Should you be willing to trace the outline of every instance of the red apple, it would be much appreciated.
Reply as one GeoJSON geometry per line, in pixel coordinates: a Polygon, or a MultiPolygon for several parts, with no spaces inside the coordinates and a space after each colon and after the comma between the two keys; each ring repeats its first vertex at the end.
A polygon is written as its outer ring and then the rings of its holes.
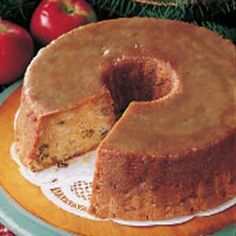
{"type": "Polygon", "coordinates": [[[23,28],[11,22],[4,20],[0,20],[0,85],[9,83],[18,78],[23,74],[26,68],[32,57],[34,47],[32,39],[29,33],[23,28]]]}
{"type": "Polygon", "coordinates": [[[31,33],[35,38],[41,45],[45,45],[55,39],[59,36],[79,26],[83,25],[87,23],[94,22],[96,21],[96,15],[91,6],[83,0],[43,0],[36,9],[32,17],[31,22],[31,33]]]}
{"type": "Polygon", "coordinates": [[[0,235],[5,236],[14,236],[14,234],[7,229],[0,223],[0,235]]]}
{"type": "Polygon", "coordinates": [[[4,227],[5,226],[0,223],[0,235],[3,236],[16,236],[14,234],[4,227]]]}

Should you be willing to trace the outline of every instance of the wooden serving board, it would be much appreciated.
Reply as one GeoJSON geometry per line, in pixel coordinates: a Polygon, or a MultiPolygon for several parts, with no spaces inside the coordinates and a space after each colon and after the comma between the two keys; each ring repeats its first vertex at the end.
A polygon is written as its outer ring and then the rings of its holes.
{"type": "Polygon", "coordinates": [[[81,218],[73,215],[60,209],[49,201],[41,192],[39,188],[31,184],[24,179],[19,172],[18,167],[10,156],[9,149],[14,140],[13,123],[14,116],[19,104],[21,90],[19,87],[0,107],[0,183],[5,192],[21,206],[29,212],[46,222],[56,227],[73,233],[77,233],[81,235],[108,236],[120,236],[124,235],[129,236],[154,236],[158,235],[163,236],[170,236],[205,235],[219,230],[231,224],[236,224],[236,206],[232,207],[224,212],[208,217],[196,218],[186,223],[173,226],[138,227],[133,227],[123,226],[109,221],[103,222],[94,221],[81,218]]]}

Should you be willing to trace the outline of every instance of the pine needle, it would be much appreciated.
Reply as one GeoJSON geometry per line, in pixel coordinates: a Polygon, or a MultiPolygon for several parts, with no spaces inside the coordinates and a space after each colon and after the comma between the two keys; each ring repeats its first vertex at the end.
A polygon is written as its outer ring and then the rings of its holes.
{"type": "Polygon", "coordinates": [[[236,42],[235,32],[236,30],[235,28],[230,28],[220,23],[225,21],[225,16],[232,14],[235,16],[234,19],[236,19],[236,4],[236,0],[227,0],[223,1],[215,0],[207,0],[203,1],[197,0],[192,0],[194,4],[189,3],[191,0],[162,0],[159,2],[168,3],[176,3],[177,6],[168,5],[164,6],[157,6],[149,4],[135,2],[132,0],[88,0],[92,5],[98,9],[106,10],[110,13],[109,16],[130,17],[134,16],[149,17],[180,20],[186,21],[190,23],[197,24],[219,33],[226,38],[230,39],[235,42],[236,42]]]}
{"type": "Polygon", "coordinates": [[[25,24],[30,18],[35,8],[40,1],[41,0],[0,0],[0,18],[7,19],[14,21],[17,21],[18,23],[25,24]]]}

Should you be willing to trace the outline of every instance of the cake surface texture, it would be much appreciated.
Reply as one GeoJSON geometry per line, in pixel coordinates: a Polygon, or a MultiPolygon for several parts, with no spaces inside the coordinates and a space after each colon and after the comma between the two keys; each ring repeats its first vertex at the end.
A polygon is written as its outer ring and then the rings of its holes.
{"type": "Polygon", "coordinates": [[[235,47],[231,42],[208,30],[182,22],[149,18],[123,18],[96,23],[81,27],[61,37],[39,52],[28,68],[25,76],[20,107],[16,120],[15,139],[17,152],[22,162],[33,171],[39,171],[56,164],[60,166],[66,165],[66,161],[75,156],[86,152],[98,146],[92,194],[88,212],[102,218],[119,218],[133,220],[155,220],[190,214],[217,206],[236,195],[236,105],[235,101],[236,87],[235,47]]]}

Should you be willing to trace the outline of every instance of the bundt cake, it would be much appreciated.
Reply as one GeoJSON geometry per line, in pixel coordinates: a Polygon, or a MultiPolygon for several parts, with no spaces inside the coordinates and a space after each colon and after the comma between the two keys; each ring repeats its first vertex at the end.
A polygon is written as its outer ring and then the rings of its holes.
{"type": "Polygon", "coordinates": [[[230,41],[224,40],[218,35],[203,28],[176,21],[147,18],[123,18],[91,24],[75,30],[61,37],[40,51],[27,70],[23,87],[22,97],[15,128],[17,152],[24,164],[33,171],[38,171],[55,164],[63,166],[68,159],[91,150],[98,145],[96,165],[89,212],[103,218],[112,217],[133,220],[154,220],[189,214],[216,206],[236,195],[236,105],[235,100],[236,88],[235,47],[230,41]]]}

